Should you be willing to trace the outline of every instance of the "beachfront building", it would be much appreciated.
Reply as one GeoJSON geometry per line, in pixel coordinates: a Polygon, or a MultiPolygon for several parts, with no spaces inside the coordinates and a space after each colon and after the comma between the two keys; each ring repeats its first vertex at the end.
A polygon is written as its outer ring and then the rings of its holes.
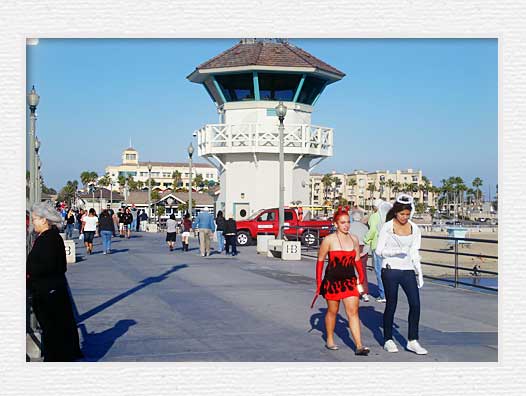
{"type": "Polygon", "coordinates": [[[357,205],[369,209],[374,199],[381,198],[392,202],[401,191],[412,195],[417,203],[422,202],[428,207],[436,207],[434,192],[428,191],[432,184],[423,174],[421,170],[406,169],[393,172],[386,170],[379,170],[372,172],[361,170],[355,170],[350,173],[338,173],[334,171],[328,174],[314,173],[310,175],[310,205],[317,205],[330,204],[343,197],[351,205],[357,205]]]}
{"type": "MultiPolygon", "coordinates": [[[[132,147],[129,147],[122,152],[122,159],[121,164],[106,166],[105,171],[110,177],[113,183],[113,189],[124,189],[118,182],[119,176],[127,177],[132,176],[135,182],[142,182],[142,189],[148,189],[147,183],[149,175],[148,165],[151,164],[151,170],[150,174],[152,181],[151,186],[153,190],[159,190],[185,188],[189,187],[189,162],[157,162],[159,161],[143,162],[139,161],[139,152],[132,147]],[[174,175],[177,171],[180,178],[176,180],[177,185],[174,185],[174,175]]],[[[198,163],[192,162],[192,179],[195,180],[197,175],[201,175],[204,184],[211,185],[217,184],[219,179],[217,169],[212,165],[205,163],[198,163]]]]}
{"type": "Polygon", "coordinates": [[[191,82],[202,84],[217,108],[220,123],[206,125],[197,131],[198,145],[198,154],[216,167],[219,173],[221,189],[217,201],[217,207],[228,214],[232,213],[236,219],[243,219],[259,209],[277,207],[279,199],[279,122],[275,109],[281,100],[287,108],[284,124],[284,205],[308,204],[309,200],[309,172],[322,160],[333,155],[333,128],[311,125],[311,117],[315,104],[327,86],[342,79],[345,74],[303,50],[283,40],[267,40],[245,39],[229,49],[198,66],[188,77],[191,82]]]}

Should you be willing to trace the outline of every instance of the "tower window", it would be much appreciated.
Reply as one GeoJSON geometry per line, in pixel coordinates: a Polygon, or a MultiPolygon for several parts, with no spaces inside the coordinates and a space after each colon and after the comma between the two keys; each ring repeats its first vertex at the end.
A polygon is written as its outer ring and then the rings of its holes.
{"type": "Polygon", "coordinates": [[[227,101],[235,101],[254,100],[254,91],[252,74],[245,73],[241,74],[219,75],[215,77],[222,91],[224,96],[227,101]]]}
{"type": "Polygon", "coordinates": [[[135,160],[136,158],[136,154],[126,154],[126,160],[135,160]]]}
{"type": "Polygon", "coordinates": [[[301,77],[300,75],[290,74],[264,73],[258,73],[259,88],[261,100],[292,101],[301,77]]]}
{"type": "Polygon", "coordinates": [[[325,80],[311,76],[306,77],[306,78],[298,98],[298,102],[304,103],[305,104],[312,105],[312,104],[325,85],[325,80]]]}

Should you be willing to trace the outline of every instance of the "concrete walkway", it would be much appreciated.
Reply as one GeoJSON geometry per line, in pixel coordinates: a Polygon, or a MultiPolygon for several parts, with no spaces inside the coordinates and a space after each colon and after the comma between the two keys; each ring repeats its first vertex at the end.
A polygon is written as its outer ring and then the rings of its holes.
{"type": "MultiPolygon", "coordinates": [[[[328,351],[323,346],[325,301],[320,297],[313,310],[309,309],[315,286],[314,275],[315,260],[288,262],[257,255],[254,247],[241,248],[237,257],[215,254],[206,258],[200,257],[195,239],[189,252],[181,252],[179,234],[177,251],[169,252],[162,234],[135,233],[130,240],[114,238],[112,255],[102,255],[100,238],[95,239],[94,255],[87,256],[77,240],[78,263],[69,265],[67,275],[74,301],[83,350],[87,361],[401,361],[497,361],[497,314],[498,296],[456,289],[427,282],[421,292],[420,341],[431,352],[426,356],[418,356],[405,350],[407,331],[407,303],[401,291],[395,322],[395,339],[401,352],[393,354],[384,353],[381,323],[384,305],[374,302],[360,304],[363,343],[371,348],[369,357],[355,357],[343,308],[338,317],[336,342],[342,347],[339,351],[328,351]]],[[[375,293],[374,274],[369,272],[370,289],[375,293]]]]}

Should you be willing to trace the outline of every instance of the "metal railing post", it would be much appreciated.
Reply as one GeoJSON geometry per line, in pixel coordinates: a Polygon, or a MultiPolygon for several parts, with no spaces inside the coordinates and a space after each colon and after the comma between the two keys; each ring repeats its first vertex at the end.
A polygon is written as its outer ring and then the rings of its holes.
{"type": "Polygon", "coordinates": [[[458,239],[455,239],[455,247],[454,245],[455,255],[454,259],[455,267],[455,288],[459,287],[458,286],[458,239]]]}

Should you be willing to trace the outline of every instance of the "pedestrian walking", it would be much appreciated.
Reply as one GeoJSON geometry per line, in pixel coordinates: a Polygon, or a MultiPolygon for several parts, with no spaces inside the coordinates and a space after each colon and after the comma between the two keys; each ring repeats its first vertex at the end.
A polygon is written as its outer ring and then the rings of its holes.
{"type": "Polygon", "coordinates": [[[230,214],[229,219],[225,221],[224,229],[224,233],[226,241],[225,248],[225,253],[226,255],[230,254],[230,249],[232,257],[238,254],[236,243],[237,235],[237,227],[236,222],[230,214]]]}
{"type": "Polygon", "coordinates": [[[134,204],[132,204],[132,209],[131,207],[130,213],[132,214],[132,218],[131,229],[134,231],[136,231],[137,227],[137,223],[138,211],[134,204]]]}
{"type": "Polygon", "coordinates": [[[380,303],[384,303],[386,302],[384,289],[382,281],[381,271],[382,267],[382,258],[376,253],[376,249],[378,241],[379,229],[379,224],[381,221],[380,214],[377,210],[383,202],[380,198],[373,201],[373,209],[374,213],[369,216],[368,221],[369,230],[364,237],[364,243],[368,245],[373,257],[373,263],[376,276],[379,296],[377,296],[376,301],[380,303]]]}
{"type": "Polygon", "coordinates": [[[68,240],[72,239],[73,231],[75,224],[75,214],[72,208],[70,208],[67,213],[66,216],[65,220],[66,226],[66,240],[68,240]]]}
{"type": "Polygon", "coordinates": [[[429,353],[419,343],[419,335],[420,303],[419,290],[424,284],[419,252],[421,241],[421,233],[419,227],[409,219],[413,211],[414,213],[413,197],[406,194],[401,194],[397,198],[392,208],[387,215],[386,222],[381,229],[376,250],[376,254],[382,257],[382,278],[387,302],[383,316],[384,342],[384,349],[388,352],[399,352],[392,336],[393,322],[398,299],[398,289],[400,285],[406,296],[409,305],[408,324],[408,336],[407,349],[420,355],[429,353]]]}
{"type": "Polygon", "coordinates": [[[362,269],[364,276],[364,280],[362,284],[363,290],[360,299],[365,302],[369,302],[369,298],[368,293],[369,293],[367,273],[367,264],[368,258],[369,246],[364,244],[364,237],[368,231],[368,227],[362,221],[363,216],[363,212],[359,211],[352,211],[351,214],[351,219],[352,221],[349,228],[349,233],[353,235],[358,239],[360,248],[360,261],[362,265],[362,269]]]}
{"type": "Polygon", "coordinates": [[[81,352],[78,334],[65,274],[67,270],[67,266],[64,242],[57,228],[63,220],[59,213],[48,203],[43,202],[33,205],[31,216],[35,231],[38,235],[27,258],[26,265],[26,276],[28,290],[31,296],[31,303],[42,332],[43,357],[45,362],[54,361],[64,362],[77,360],[83,357],[81,352]]]}
{"type": "Polygon", "coordinates": [[[319,250],[316,268],[316,281],[317,287],[315,297],[311,306],[313,306],[318,295],[322,295],[327,300],[327,310],[325,318],[326,336],[325,348],[338,351],[339,347],[334,343],[334,331],[341,300],[346,312],[352,337],[356,346],[355,355],[367,356],[370,350],[362,345],[360,323],[358,312],[360,295],[357,283],[364,284],[364,275],[360,257],[359,242],[357,238],[349,233],[350,221],[348,210],[339,207],[334,216],[334,223],[336,231],[324,238],[319,250]],[[324,277],[322,276],[325,259],[328,254],[329,258],[324,277]],[[355,274],[354,267],[358,275],[358,280],[355,274]]]}
{"type": "Polygon", "coordinates": [[[145,232],[146,230],[148,219],[148,215],[147,215],[145,210],[143,209],[140,215],[140,227],[141,231],[145,232]]]}
{"type": "Polygon", "coordinates": [[[136,226],[134,230],[137,232],[140,232],[141,230],[141,213],[142,213],[140,209],[137,210],[136,226]]]}
{"type": "Polygon", "coordinates": [[[133,216],[129,207],[127,207],[123,215],[124,232],[127,239],[131,239],[131,227],[133,220],[133,216]]]}
{"type": "Polygon", "coordinates": [[[84,242],[88,255],[91,255],[93,250],[93,240],[95,233],[97,229],[98,222],[98,218],[94,208],[90,208],[88,214],[82,218],[82,225],[81,232],[84,236],[84,242]]]}
{"type": "Polygon", "coordinates": [[[202,257],[209,256],[210,254],[210,243],[212,234],[215,230],[215,225],[213,217],[209,212],[209,210],[206,206],[197,216],[196,221],[196,226],[199,230],[199,234],[200,252],[202,257]]]}
{"type": "Polygon", "coordinates": [[[119,228],[119,237],[122,238],[125,236],[125,232],[124,219],[125,211],[124,207],[121,207],[119,210],[118,215],[117,213],[119,228]]]}
{"type": "Polygon", "coordinates": [[[79,236],[80,236],[80,232],[82,227],[82,219],[85,214],[85,211],[82,209],[80,209],[77,213],[76,219],[77,223],[77,227],[79,232],[79,236]]]}
{"type": "Polygon", "coordinates": [[[111,239],[115,231],[114,220],[109,210],[107,208],[101,212],[99,219],[99,225],[103,248],[103,254],[111,254],[111,239]]]}
{"type": "Polygon", "coordinates": [[[182,239],[183,251],[188,251],[189,249],[189,239],[190,233],[192,229],[192,221],[190,220],[190,216],[187,212],[184,216],[182,224],[183,231],[182,235],[182,239]]]}
{"type": "Polygon", "coordinates": [[[217,213],[216,220],[216,234],[218,246],[218,252],[220,253],[224,250],[225,244],[225,239],[223,235],[224,233],[225,221],[226,221],[221,210],[220,209],[217,213]]]}
{"type": "Polygon", "coordinates": [[[170,251],[173,251],[176,240],[176,229],[177,223],[175,219],[175,215],[173,214],[172,213],[166,223],[167,228],[166,241],[168,245],[170,251]]]}

